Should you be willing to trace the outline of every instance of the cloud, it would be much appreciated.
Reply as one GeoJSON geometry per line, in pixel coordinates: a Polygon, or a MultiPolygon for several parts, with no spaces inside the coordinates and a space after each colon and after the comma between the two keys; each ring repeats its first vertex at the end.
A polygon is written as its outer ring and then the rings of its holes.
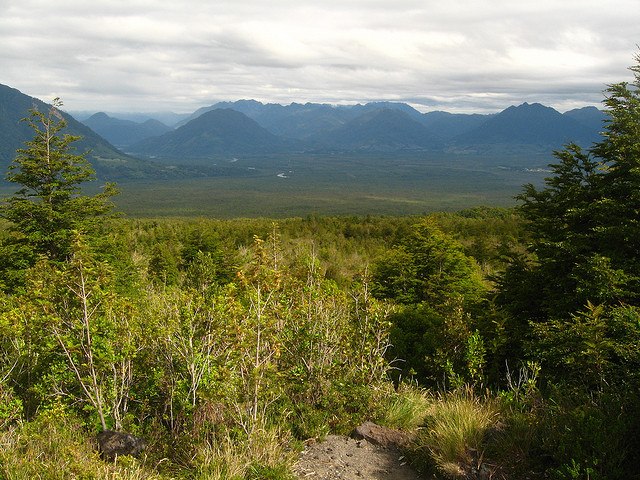
{"type": "Polygon", "coordinates": [[[523,101],[538,101],[563,109],[600,102],[604,85],[631,78],[627,68],[637,50],[640,13],[634,0],[620,0],[614,9],[595,1],[552,1],[459,0],[452,2],[357,0],[326,0],[319,2],[296,0],[222,0],[217,2],[128,0],[58,1],[27,0],[8,6],[0,20],[0,62],[3,66],[0,82],[46,100],[60,95],[69,110],[173,110],[187,112],[214,101],[247,98],[276,102],[307,101],[345,103],[387,99],[410,102],[423,110],[496,111],[523,101]]]}

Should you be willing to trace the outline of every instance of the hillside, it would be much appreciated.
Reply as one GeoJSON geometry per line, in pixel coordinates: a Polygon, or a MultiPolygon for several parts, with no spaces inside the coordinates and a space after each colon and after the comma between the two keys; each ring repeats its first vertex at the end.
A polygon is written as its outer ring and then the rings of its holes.
{"type": "Polygon", "coordinates": [[[304,104],[294,103],[289,105],[271,104],[263,104],[254,100],[240,100],[233,102],[220,102],[197,110],[189,117],[177,125],[181,126],[209,111],[219,109],[231,109],[241,113],[254,120],[262,127],[274,134],[288,138],[303,140],[338,127],[342,125],[355,116],[348,108],[338,108],[327,104],[309,103],[304,104]]]}
{"type": "Polygon", "coordinates": [[[123,148],[151,137],[159,136],[172,130],[172,128],[155,119],[149,119],[143,122],[136,122],[129,120],[124,120],[112,117],[102,112],[98,112],[82,122],[82,123],[90,128],[112,144],[119,148],[123,148]]]}
{"type": "Polygon", "coordinates": [[[468,114],[454,114],[442,111],[435,111],[423,114],[420,121],[431,133],[437,135],[446,140],[449,140],[472,130],[478,127],[484,123],[494,115],[468,114]]]}
{"type": "Polygon", "coordinates": [[[599,132],[603,130],[605,125],[604,123],[606,116],[604,112],[592,106],[585,107],[568,111],[563,114],[564,116],[572,119],[582,124],[593,131],[599,132]]]}
{"type": "Polygon", "coordinates": [[[175,130],[158,137],[148,139],[131,146],[130,150],[135,153],[166,158],[205,158],[222,154],[269,153],[286,150],[287,143],[258,125],[254,120],[239,112],[229,109],[215,109],[201,115],[175,130]]]}
{"type": "MultiPolygon", "coordinates": [[[[100,179],[107,180],[138,179],[147,178],[170,178],[198,174],[202,175],[204,169],[200,168],[185,169],[181,170],[134,158],[123,153],[93,131],[64,112],[62,113],[68,125],[65,133],[80,136],[80,140],[74,144],[78,152],[88,152],[87,157],[100,179]]],[[[34,107],[43,111],[51,107],[40,100],[26,95],[16,89],[0,84],[0,169],[4,172],[15,157],[17,149],[22,148],[25,142],[33,138],[33,132],[26,122],[20,121],[28,115],[28,110],[34,107]]]]}
{"type": "Polygon", "coordinates": [[[397,109],[374,109],[359,116],[340,127],[314,138],[317,143],[322,145],[326,148],[346,149],[352,151],[390,151],[435,149],[443,146],[442,140],[413,118],[407,113],[397,109]]]}
{"type": "Polygon", "coordinates": [[[311,138],[320,136],[338,128],[363,115],[382,110],[397,110],[409,115],[414,120],[422,123],[422,114],[407,104],[395,102],[371,102],[364,105],[360,104],[343,106],[335,106],[327,104],[311,103],[300,104],[295,102],[288,105],[272,104],[263,104],[254,100],[241,100],[233,102],[222,102],[199,109],[178,125],[183,125],[206,112],[217,109],[228,108],[244,114],[275,135],[301,140],[307,140],[311,138]]]}
{"type": "MultiPolygon", "coordinates": [[[[20,120],[28,116],[28,110],[34,107],[44,111],[50,107],[40,100],[26,95],[15,89],[4,85],[0,85],[0,166],[7,166],[14,158],[16,149],[21,148],[26,140],[32,138],[32,132],[28,125],[20,120]]],[[[125,161],[127,157],[90,129],[62,111],[62,113],[68,125],[67,133],[83,137],[76,145],[80,151],[90,150],[92,158],[98,161],[125,161]]]]}
{"type": "Polygon", "coordinates": [[[512,106],[487,120],[477,127],[452,139],[454,145],[475,149],[519,147],[526,146],[543,150],[556,149],[567,143],[573,142],[587,146],[597,139],[597,132],[569,117],[564,116],[554,109],[537,103],[532,104],[524,103],[518,106],[512,106]]]}

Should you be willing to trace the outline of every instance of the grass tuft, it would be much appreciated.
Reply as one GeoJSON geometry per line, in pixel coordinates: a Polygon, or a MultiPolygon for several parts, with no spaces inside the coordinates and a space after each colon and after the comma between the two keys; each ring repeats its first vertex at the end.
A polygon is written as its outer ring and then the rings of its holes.
{"type": "Polygon", "coordinates": [[[433,401],[429,412],[425,418],[425,427],[416,438],[416,445],[418,449],[427,452],[441,473],[452,478],[462,478],[466,476],[472,471],[480,471],[484,462],[485,439],[488,432],[498,427],[499,413],[498,405],[494,401],[482,399],[474,395],[472,389],[464,389],[443,395],[433,401]]]}
{"type": "Polygon", "coordinates": [[[407,384],[401,384],[397,392],[390,397],[381,422],[388,427],[409,431],[417,429],[423,422],[431,407],[432,400],[426,392],[416,386],[407,384]]]}
{"type": "Polygon", "coordinates": [[[141,461],[130,457],[120,457],[116,463],[103,462],[99,457],[94,441],[78,420],[60,411],[49,411],[41,414],[30,422],[18,423],[0,432],[0,478],[10,480],[40,479],[45,480],[63,480],[76,478],[102,480],[106,479],[131,480],[160,480],[160,476],[145,467],[141,461]]]}
{"type": "Polygon", "coordinates": [[[239,441],[230,435],[222,435],[213,442],[207,443],[198,450],[195,461],[197,471],[193,478],[199,480],[235,480],[260,478],[278,480],[292,480],[291,470],[296,458],[296,454],[290,447],[289,437],[286,433],[274,428],[255,429],[245,441],[239,441]]]}

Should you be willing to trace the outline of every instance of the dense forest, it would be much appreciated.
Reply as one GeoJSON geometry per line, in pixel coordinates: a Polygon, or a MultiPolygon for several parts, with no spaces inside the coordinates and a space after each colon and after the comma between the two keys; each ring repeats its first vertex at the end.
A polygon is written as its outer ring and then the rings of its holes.
{"type": "Polygon", "coordinates": [[[640,56],[633,83],[614,84],[606,89],[606,121],[601,141],[586,150],[572,143],[554,154],[557,160],[544,187],[524,186],[516,209],[482,208],[416,217],[306,217],[272,221],[268,219],[131,219],[115,215],[111,202],[117,187],[108,183],[99,195],[84,195],[80,187],[94,176],[90,164],[72,149],[77,138],[66,134],[58,100],[49,112],[31,111],[27,121],[35,136],[19,151],[6,176],[19,189],[3,203],[0,245],[0,474],[2,478],[288,479],[303,441],[333,432],[347,432],[365,418],[412,433],[407,455],[418,469],[436,478],[640,479],[640,311],[640,56]],[[100,431],[128,432],[144,444],[131,456],[100,458],[95,438],[100,431]]]}

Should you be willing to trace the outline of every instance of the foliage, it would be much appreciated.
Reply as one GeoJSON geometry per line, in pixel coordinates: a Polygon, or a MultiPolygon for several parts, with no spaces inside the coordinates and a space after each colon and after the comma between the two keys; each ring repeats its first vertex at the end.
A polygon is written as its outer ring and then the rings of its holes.
{"type": "Polygon", "coordinates": [[[639,459],[638,433],[640,426],[637,420],[640,406],[635,392],[607,392],[594,394],[587,391],[568,391],[564,389],[557,389],[552,393],[553,403],[549,403],[538,414],[539,440],[542,454],[546,459],[546,468],[551,478],[560,479],[586,478],[599,479],[616,479],[639,478],[637,467],[639,459]]]}
{"type": "Polygon", "coordinates": [[[640,256],[638,212],[640,208],[640,176],[638,165],[640,154],[640,67],[631,67],[636,80],[630,85],[625,82],[612,85],[606,89],[607,120],[602,140],[586,150],[570,144],[564,150],[554,153],[559,163],[551,165],[553,176],[546,179],[546,188],[539,190],[532,185],[527,185],[519,197],[522,202],[520,209],[527,221],[532,237],[531,251],[535,256],[535,262],[528,265],[515,263],[501,283],[501,300],[511,311],[537,321],[547,318],[573,314],[590,302],[594,304],[616,305],[619,301],[636,306],[639,294],[640,256]],[[528,293],[532,291],[539,292],[533,299],[528,293]]]}
{"type": "Polygon", "coordinates": [[[426,221],[415,225],[409,235],[402,239],[402,243],[377,262],[374,270],[375,292],[379,297],[392,299],[405,304],[413,304],[423,302],[434,307],[439,307],[460,296],[466,304],[478,302],[484,290],[479,270],[473,259],[464,254],[461,246],[440,231],[434,221],[426,221]]]}
{"type": "Polygon", "coordinates": [[[571,144],[555,154],[559,162],[551,167],[553,173],[542,190],[528,184],[520,196],[520,211],[526,220],[531,239],[527,255],[513,255],[510,265],[497,281],[497,304],[503,308],[501,326],[511,337],[512,352],[504,358],[515,365],[529,359],[541,366],[542,406],[534,415],[543,467],[551,478],[637,478],[637,414],[639,317],[638,308],[640,269],[639,245],[640,177],[640,56],[636,56],[633,82],[613,84],[606,89],[607,118],[602,140],[585,150],[571,144]]]}
{"type": "Polygon", "coordinates": [[[585,311],[577,313],[567,320],[551,320],[533,325],[533,336],[530,343],[532,355],[540,361],[549,380],[595,391],[611,388],[625,388],[637,384],[640,358],[637,346],[640,341],[640,314],[636,308],[626,306],[610,308],[588,304],[585,311]]]}
{"type": "MultiPolygon", "coordinates": [[[[206,447],[229,438],[245,475],[272,475],[291,464],[280,452],[267,462],[255,457],[261,444],[268,449],[264,433],[277,429],[281,440],[289,431],[302,438],[319,435],[331,429],[343,431],[377,411],[389,390],[385,354],[388,343],[388,309],[370,295],[366,275],[347,288],[340,289],[334,281],[325,279],[314,252],[298,246],[300,257],[284,259],[277,228],[264,240],[256,237],[250,246],[240,248],[233,261],[238,265],[234,282],[220,275],[216,264],[231,264],[231,259],[215,258],[198,248],[172,285],[147,275],[152,247],[129,263],[139,270],[125,290],[119,287],[112,264],[99,259],[79,235],[68,260],[64,263],[42,260],[28,270],[24,292],[6,296],[0,316],[0,341],[7,407],[2,412],[6,426],[20,420],[22,401],[29,419],[37,411],[62,405],[79,415],[90,432],[103,428],[124,429],[150,437],[149,456],[172,459],[162,467],[171,472],[178,464],[195,473],[205,465],[227,465],[229,451],[206,447]],[[211,270],[198,258],[212,259],[211,270]]],[[[126,228],[120,232],[130,237],[135,231],[126,228]]],[[[209,250],[219,248],[217,239],[209,250]]],[[[119,257],[110,257],[117,267],[119,257]]]]}
{"type": "Polygon", "coordinates": [[[390,339],[392,346],[388,352],[396,369],[393,373],[394,378],[407,378],[414,377],[420,383],[427,386],[456,387],[468,382],[481,384],[483,379],[483,369],[485,361],[485,352],[484,341],[477,331],[472,330],[470,316],[464,310],[460,302],[451,301],[449,305],[439,311],[422,304],[412,307],[404,307],[389,318],[393,324],[390,339]]]}
{"type": "Polygon", "coordinates": [[[433,218],[413,226],[412,230],[403,237],[400,244],[392,248],[375,263],[373,277],[375,294],[381,298],[393,299],[401,305],[391,316],[392,324],[390,358],[394,360],[398,369],[395,376],[407,378],[413,375],[421,383],[426,385],[459,386],[466,382],[482,382],[485,357],[484,341],[478,331],[473,329],[471,312],[479,303],[486,290],[478,267],[474,260],[464,254],[462,246],[440,230],[433,218]]]}
{"type": "Polygon", "coordinates": [[[63,480],[71,478],[96,479],[115,478],[126,480],[159,480],[163,477],[142,462],[134,459],[124,459],[116,464],[106,463],[99,459],[90,436],[78,419],[61,408],[41,413],[30,422],[16,425],[12,428],[0,431],[0,477],[13,480],[35,478],[50,480],[63,480]]]}
{"type": "Polygon", "coordinates": [[[16,262],[10,270],[21,270],[26,265],[33,265],[40,254],[54,261],[63,261],[71,255],[74,232],[89,233],[100,217],[110,212],[112,206],[107,200],[116,193],[114,186],[107,183],[103,192],[93,196],[80,195],[80,186],[93,178],[94,172],[84,156],[73,153],[71,144],[80,138],[62,133],[67,124],[59,110],[62,105],[59,99],[55,99],[51,108],[45,115],[34,107],[26,120],[34,133],[34,138],[26,143],[26,147],[18,150],[18,154],[9,168],[7,180],[20,185],[20,189],[2,205],[2,217],[12,222],[13,237],[3,247],[3,262],[6,266],[16,262]]]}

